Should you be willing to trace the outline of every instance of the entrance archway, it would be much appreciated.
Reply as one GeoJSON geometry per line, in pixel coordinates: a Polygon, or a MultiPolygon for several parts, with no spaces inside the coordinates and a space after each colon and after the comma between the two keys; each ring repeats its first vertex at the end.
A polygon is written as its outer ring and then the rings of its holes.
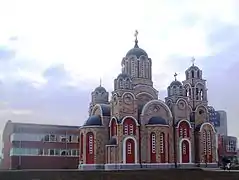
{"type": "Polygon", "coordinates": [[[130,137],[125,139],[124,138],[123,147],[123,162],[127,164],[135,164],[137,161],[137,147],[136,140],[134,138],[130,137]]]}
{"type": "Polygon", "coordinates": [[[187,139],[182,139],[180,143],[180,163],[190,163],[191,161],[191,144],[189,140],[187,139]]]}

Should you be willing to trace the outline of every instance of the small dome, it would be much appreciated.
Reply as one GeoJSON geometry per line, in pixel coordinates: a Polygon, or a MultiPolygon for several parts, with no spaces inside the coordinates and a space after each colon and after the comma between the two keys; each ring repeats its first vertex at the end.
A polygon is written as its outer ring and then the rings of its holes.
{"type": "Polygon", "coordinates": [[[168,125],[167,121],[161,117],[151,117],[148,123],[148,124],[153,125],[159,124],[162,125],[168,125]]]}
{"type": "Polygon", "coordinates": [[[102,126],[102,124],[101,117],[97,115],[93,115],[95,116],[90,116],[85,123],[84,126],[102,126]]]}
{"type": "Polygon", "coordinates": [[[128,78],[131,79],[131,76],[130,75],[125,73],[122,73],[118,75],[117,78],[117,79],[121,78],[124,79],[128,78]]]}
{"type": "Polygon", "coordinates": [[[180,81],[174,80],[176,81],[171,82],[170,86],[172,87],[173,86],[178,86],[176,87],[182,86],[182,83],[180,81]]]}
{"type": "Polygon", "coordinates": [[[194,65],[193,65],[186,70],[187,71],[192,71],[192,70],[196,71],[200,70],[199,67],[198,67],[194,65]]]}
{"type": "Polygon", "coordinates": [[[102,92],[106,92],[106,89],[104,87],[100,86],[99,86],[93,91],[96,91],[100,93],[102,92]]]}
{"type": "Polygon", "coordinates": [[[127,52],[126,57],[128,57],[132,55],[135,55],[139,60],[140,56],[143,56],[141,55],[148,57],[147,53],[142,49],[138,47],[137,47],[135,48],[134,48],[128,51],[128,54],[127,52]]]}
{"type": "Polygon", "coordinates": [[[117,143],[117,142],[116,138],[111,138],[109,141],[108,145],[116,145],[117,143]]]}
{"type": "Polygon", "coordinates": [[[130,49],[126,55],[126,57],[128,57],[132,55],[134,55],[139,59],[141,55],[148,57],[147,53],[143,49],[139,48],[138,44],[138,40],[136,38],[135,43],[134,49],[133,47],[131,50],[130,49]]]}

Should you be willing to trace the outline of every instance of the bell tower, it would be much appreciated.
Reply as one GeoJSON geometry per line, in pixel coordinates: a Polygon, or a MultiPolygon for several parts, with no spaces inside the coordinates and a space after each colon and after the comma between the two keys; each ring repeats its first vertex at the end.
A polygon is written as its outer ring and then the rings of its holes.
{"type": "Polygon", "coordinates": [[[196,106],[200,104],[207,106],[208,103],[207,96],[206,80],[202,78],[202,70],[198,68],[200,67],[195,66],[194,61],[195,63],[195,59],[193,56],[192,61],[192,66],[188,68],[185,72],[186,78],[187,79],[183,81],[183,85],[185,89],[185,95],[192,107],[193,103],[196,106]]]}

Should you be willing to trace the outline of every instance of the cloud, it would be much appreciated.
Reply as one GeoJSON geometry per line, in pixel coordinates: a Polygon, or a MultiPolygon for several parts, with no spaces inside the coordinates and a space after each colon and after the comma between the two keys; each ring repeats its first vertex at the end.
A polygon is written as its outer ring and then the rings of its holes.
{"type": "Polygon", "coordinates": [[[15,53],[17,53],[15,51],[10,49],[7,47],[2,46],[2,48],[0,45],[0,62],[3,61],[7,61],[15,57],[15,53]]]}
{"type": "Polygon", "coordinates": [[[166,88],[173,79],[174,72],[178,72],[180,81],[184,79],[184,72],[190,65],[191,56],[195,56],[197,65],[203,69],[204,76],[208,81],[209,103],[218,109],[224,109],[228,110],[229,130],[231,134],[238,135],[236,128],[237,109],[239,100],[235,95],[239,84],[235,78],[239,76],[236,68],[238,64],[238,48],[239,44],[238,33],[238,2],[231,0],[222,3],[213,0],[207,1],[174,0],[164,1],[151,0],[147,1],[139,0],[114,2],[107,0],[97,1],[91,0],[86,2],[74,0],[70,2],[66,1],[33,1],[24,0],[20,2],[14,2],[15,6],[12,6],[12,0],[1,3],[0,12],[0,20],[2,24],[0,31],[0,96],[1,106],[0,119],[0,130],[8,119],[15,121],[44,123],[81,125],[86,118],[90,99],[90,93],[99,83],[100,78],[104,79],[103,84],[110,92],[113,88],[113,80],[121,70],[120,66],[122,58],[134,44],[133,34],[135,29],[139,29],[139,46],[146,50],[153,62],[153,77],[155,86],[160,92],[162,100],[166,94],[166,88]]]}

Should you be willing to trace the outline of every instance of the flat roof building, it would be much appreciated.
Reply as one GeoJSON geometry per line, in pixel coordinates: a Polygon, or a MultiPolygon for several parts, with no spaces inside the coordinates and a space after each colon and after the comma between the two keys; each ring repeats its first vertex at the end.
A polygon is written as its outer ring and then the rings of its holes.
{"type": "Polygon", "coordinates": [[[78,148],[79,150],[78,126],[49,125],[41,124],[17,123],[13,122],[9,120],[6,124],[2,135],[3,147],[2,152],[3,156],[2,165],[2,169],[57,169],[68,168],[75,169],[78,167],[79,159],[79,155],[78,148]]]}

